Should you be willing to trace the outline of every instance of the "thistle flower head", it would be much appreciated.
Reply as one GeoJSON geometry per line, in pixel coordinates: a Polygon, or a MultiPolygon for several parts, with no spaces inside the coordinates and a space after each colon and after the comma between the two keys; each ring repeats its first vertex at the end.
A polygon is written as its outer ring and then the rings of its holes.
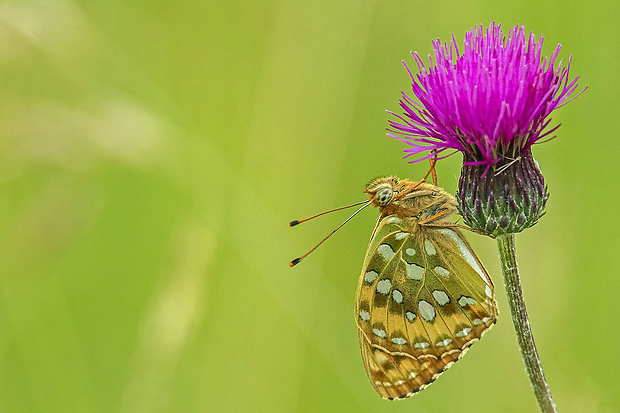
{"type": "Polygon", "coordinates": [[[527,36],[523,27],[514,26],[505,37],[500,24],[492,23],[486,31],[480,25],[466,33],[464,47],[460,50],[454,35],[449,43],[433,42],[434,58],[429,56],[429,66],[424,64],[417,52],[412,54],[420,72],[414,76],[406,65],[412,80],[412,96],[403,93],[400,105],[404,111],[403,116],[391,113],[399,119],[390,121],[389,135],[410,145],[406,150],[405,158],[413,156],[412,163],[433,156],[441,158],[460,151],[463,155],[463,169],[459,187],[459,204],[466,223],[479,230],[494,234],[520,231],[536,223],[542,213],[548,196],[542,175],[531,155],[531,146],[553,134],[559,125],[550,127],[550,113],[575,98],[578,77],[570,80],[570,59],[565,67],[558,59],[561,46],[557,46],[550,57],[542,57],[543,36],[537,38],[531,33],[527,36]]]}

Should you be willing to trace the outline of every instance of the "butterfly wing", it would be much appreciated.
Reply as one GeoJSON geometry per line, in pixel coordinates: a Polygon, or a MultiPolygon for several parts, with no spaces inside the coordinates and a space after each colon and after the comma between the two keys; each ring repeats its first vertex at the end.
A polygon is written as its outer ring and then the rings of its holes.
{"type": "Polygon", "coordinates": [[[383,398],[391,399],[408,397],[429,385],[446,369],[459,359],[476,340],[495,323],[497,312],[492,281],[457,228],[420,228],[413,218],[401,219],[395,216],[389,216],[380,221],[371,239],[358,286],[356,302],[356,315],[363,361],[372,385],[383,398]]]}

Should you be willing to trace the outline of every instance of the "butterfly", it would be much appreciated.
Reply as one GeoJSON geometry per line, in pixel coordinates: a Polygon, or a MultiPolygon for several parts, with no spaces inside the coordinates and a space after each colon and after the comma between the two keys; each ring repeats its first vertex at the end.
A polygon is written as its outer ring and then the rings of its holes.
{"type": "MultiPolygon", "coordinates": [[[[368,204],[379,208],[380,216],[371,236],[358,284],[355,305],[355,315],[364,367],[373,387],[382,398],[391,400],[406,398],[424,389],[465,354],[472,344],[495,324],[498,314],[493,282],[460,230],[462,226],[453,222],[458,213],[456,199],[436,184],[436,176],[432,165],[434,185],[423,181],[412,181],[391,176],[375,179],[364,190],[368,197],[363,206],[308,253],[315,249],[368,204]]],[[[298,264],[307,254],[292,261],[291,266],[298,264]]],[[[299,224],[304,221],[291,221],[291,226],[299,224]]]]}

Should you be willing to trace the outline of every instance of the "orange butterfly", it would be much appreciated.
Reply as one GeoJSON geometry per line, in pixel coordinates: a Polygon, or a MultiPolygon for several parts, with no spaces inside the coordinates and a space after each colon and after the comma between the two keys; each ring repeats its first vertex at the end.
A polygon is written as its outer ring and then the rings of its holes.
{"type": "MultiPolygon", "coordinates": [[[[432,161],[433,185],[422,181],[401,180],[395,177],[378,178],[364,189],[370,200],[349,206],[364,204],[356,212],[305,255],[292,261],[291,267],[297,264],[366,206],[371,205],[379,208],[380,216],[370,240],[357,288],[355,313],[363,362],[371,384],[381,397],[392,400],[409,397],[428,386],[444,371],[465,354],[469,347],[495,324],[498,312],[494,296],[494,286],[488,274],[459,229],[464,228],[453,221],[458,212],[456,199],[437,185],[432,161]]],[[[291,226],[296,225],[304,221],[292,221],[291,226]]],[[[310,218],[348,207],[343,207],[310,218]]]]}

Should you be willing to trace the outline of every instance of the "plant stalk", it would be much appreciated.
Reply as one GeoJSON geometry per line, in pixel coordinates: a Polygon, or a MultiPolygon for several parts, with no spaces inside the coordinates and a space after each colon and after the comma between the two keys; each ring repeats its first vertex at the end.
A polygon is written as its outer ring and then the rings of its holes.
{"type": "Polygon", "coordinates": [[[523,360],[541,412],[546,413],[557,413],[556,406],[553,400],[543,372],[539,356],[537,352],[527,313],[518,270],[514,234],[497,235],[497,242],[499,250],[504,282],[507,293],[511,314],[523,360]]]}

